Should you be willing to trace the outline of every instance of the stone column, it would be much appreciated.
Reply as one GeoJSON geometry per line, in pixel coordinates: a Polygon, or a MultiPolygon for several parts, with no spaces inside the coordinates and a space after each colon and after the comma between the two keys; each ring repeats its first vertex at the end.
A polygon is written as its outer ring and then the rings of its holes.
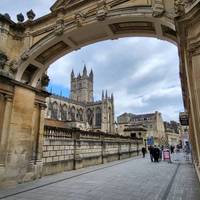
{"type": "Polygon", "coordinates": [[[194,132],[192,124],[192,119],[190,115],[189,120],[189,124],[190,124],[189,128],[190,138],[189,137],[190,141],[190,142],[192,146],[192,158],[194,163],[198,163],[198,159],[197,150],[195,139],[194,132]]]}
{"type": "Polygon", "coordinates": [[[1,159],[0,160],[0,164],[6,165],[5,164],[7,152],[8,138],[10,122],[12,107],[12,97],[10,95],[6,95],[3,97],[4,99],[2,103],[5,105],[2,105],[2,109],[1,116],[2,123],[1,129],[0,144],[1,150],[2,148],[0,155],[1,159]]]}
{"type": "Polygon", "coordinates": [[[43,145],[44,141],[43,140],[44,128],[44,124],[45,110],[46,106],[44,104],[40,103],[36,103],[35,106],[34,110],[33,123],[32,140],[32,155],[30,163],[29,161],[29,166],[27,176],[26,174],[27,180],[43,177],[42,176],[42,170],[43,164],[42,159],[43,145]]]}
{"type": "Polygon", "coordinates": [[[34,107],[35,96],[35,92],[27,88],[20,86],[15,85],[14,94],[12,108],[10,126],[8,142],[7,168],[6,171],[7,180],[9,180],[12,182],[23,182],[25,177],[30,159],[31,161],[32,149],[31,136],[33,125],[32,127],[32,122],[34,107]]]}
{"type": "Polygon", "coordinates": [[[5,96],[2,94],[0,94],[0,166],[4,166],[5,162],[5,151],[3,150],[4,148],[3,133],[2,134],[3,130],[3,125],[5,110],[5,96]]]}

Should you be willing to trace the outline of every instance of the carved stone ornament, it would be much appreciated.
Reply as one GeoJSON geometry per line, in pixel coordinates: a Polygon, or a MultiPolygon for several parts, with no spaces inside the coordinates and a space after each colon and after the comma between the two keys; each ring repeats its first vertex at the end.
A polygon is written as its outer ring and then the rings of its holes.
{"type": "Polygon", "coordinates": [[[183,0],[175,0],[174,3],[174,7],[176,16],[181,16],[185,14],[185,1],[183,0]]]}
{"type": "Polygon", "coordinates": [[[18,64],[16,60],[14,59],[10,61],[9,64],[9,68],[11,73],[14,74],[17,72],[18,64]]]}
{"type": "Polygon", "coordinates": [[[0,69],[3,70],[4,70],[6,63],[8,60],[8,59],[7,55],[2,52],[0,52],[0,69]]]}
{"type": "Polygon", "coordinates": [[[13,78],[14,76],[15,71],[16,73],[17,67],[17,62],[13,60],[14,61],[9,61],[8,57],[7,56],[7,55],[2,52],[0,52],[0,74],[8,77],[13,78]]]}
{"type": "Polygon", "coordinates": [[[101,21],[105,20],[106,16],[107,16],[108,10],[106,5],[106,1],[104,0],[100,0],[99,2],[98,0],[97,7],[97,11],[96,15],[98,20],[101,21]]]}
{"type": "Polygon", "coordinates": [[[25,61],[26,60],[28,59],[29,55],[29,50],[25,50],[21,57],[21,59],[25,61]]]}
{"type": "Polygon", "coordinates": [[[59,20],[56,22],[55,35],[59,35],[58,36],[63,34],[64,30],[64,21],[63,20],[59,20]]]}
{"type": "Polygon", "coordinates": [[[153,17],[161,17],[163,14],[165,10],[164,11],[164,7],[163,0],[154,0],[153,11],[153,15],[152,13],[153,17]]]}
{"type": "Polygon", "coordinates": [[[41,79],[41,86],[43,87],[47,87],[49,85],[50,79],[48,75],[47,74],[43,74],[42,78],[41,79]]]}
{"type": "Polygon", "coordinates": [[[37,15],[33,12],[32,8],[31,10],[27,12],[27,15],[28,19],[32,21],[35,17],[37,15]]]}
{"type": "Polygon", "coordinates": [[[83,22],[85,19],[84,15],[81,13],[75,13],[75,21],[77,25],[77,27],[81,27],[83,23],[83,22]]]}
{"type": "Polygon", "coordinates": [[[18,14],[17,15],[17,19],[19,23],[22,23],[24,21],[24,17],[22,13],[18,14]]]}

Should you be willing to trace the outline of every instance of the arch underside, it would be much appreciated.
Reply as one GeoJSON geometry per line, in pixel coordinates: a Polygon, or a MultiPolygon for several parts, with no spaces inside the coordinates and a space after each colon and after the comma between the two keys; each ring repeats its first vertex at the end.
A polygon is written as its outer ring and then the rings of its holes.
{"type": "Polygon", "coordinates": [[[29,52],[29,56],[27,60],[23,61],[20,66],[16,75],[16,80],[24,82],[36,88],[41,78],[44,73],[52,63],[61,57],[73,51],[85,46],[101,41],[112,39],[116,39],[124,37],[138,36],[151,37],[160,38],[158,39],[166,40],[175,44],[176,42],[176,33],[173,22],[172,20],[166,17],[157,18],[153,17],[151,13],[136,14],[132,12],[132,14],[128,13],[123,15],[122,13],[108,17],[102,21],[96,20],[91,20],[84,23],[84,25],[78,26],[75,24],[70,27],[66,27],[60,35],[54,33],[56,32],[51,32],[46,36],[41,39],[36,43],[32,47],[29,52]]]}

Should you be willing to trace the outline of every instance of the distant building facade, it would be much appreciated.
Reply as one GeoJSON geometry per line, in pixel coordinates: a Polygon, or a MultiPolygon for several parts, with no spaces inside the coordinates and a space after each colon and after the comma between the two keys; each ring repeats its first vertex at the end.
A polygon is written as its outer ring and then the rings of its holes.
{"type": "Polygon", "coordinates": [[[107,93],[102,92],[102,99],[95,102],[93,96],[93,81],[94,77],[92,69],[88,76],[86,66],[84,66],[83,73],[75,77],[74,71],[72,69],[71,76],[71,84],[70,97],[68,98],[60,96],[51,95],[47,100],[46,118],[51,119],[65,121],[66,125],[70,128],[78,128],[82,130],[103,131],[101,132],[113,133],[115,132],[114,123],[114,98],[112,93],[110,97],[107,93]]]}
{"type": "Polygon", "coordinates": [[[145,132],[146,136],[146,140],[148,146],[149,145],[151,140],[151,144],[163,144],[165,141],[165,132],[164,125],[161,113],[160,113],[156,111],[155,113],[143,114],[139,114],[125,113],[117,117],[118,127],[118,133],[122,135],[127,135],[127,127],[129,127],[129,131],[131,126],[133,129],[133,130],[129,132],[130,136],[133,135],[137,134],[138,137],[140,132],[143,136],[145,132]],[[134,129],[138,131],[136,131],[135,133],[134,129]],[[141,128],[141,131],[139,131],[140,130],[141,128]]]}
{"type": "Polygon", "coordinates": [[[181,128],[180,124],[174,121],[169,121],[171,122],[164,122],[165,131],[167,142],[167,144],[171,146],[175,146],[179,144],[180,144],[181,134],[180,136],[181,128]]]}

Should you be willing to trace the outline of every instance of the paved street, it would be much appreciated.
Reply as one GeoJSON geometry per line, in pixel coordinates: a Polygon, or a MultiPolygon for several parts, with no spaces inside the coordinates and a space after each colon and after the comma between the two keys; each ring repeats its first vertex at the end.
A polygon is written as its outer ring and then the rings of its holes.
{"type": "Polygon", "coordinates": [[[106,164],[68,172],[52,176],[46,177],[40,180],[35,181],[31,183],[22,184],[15,188],[0,191],[0,199],[11,200],[89,200],[165,200],[200,200],[200,186],[193,167],[190,163],[184,162],[184,158],[171,164],[166,162],[155,163],[151,163],[148,157],[146,158],[133,158],[129,159],[106,164]]]}

